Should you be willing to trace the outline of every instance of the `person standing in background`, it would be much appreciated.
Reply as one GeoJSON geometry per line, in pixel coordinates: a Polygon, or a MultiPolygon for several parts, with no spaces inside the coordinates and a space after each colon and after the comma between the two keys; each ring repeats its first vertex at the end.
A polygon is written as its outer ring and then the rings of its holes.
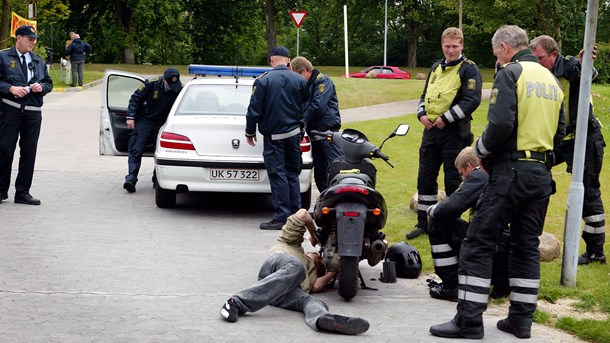
{"type": "Polygon", "coordinates": [[[78,86],[83,86],[85,55],[91,53],[92,49],[91,45],[81,40],[79,34],[74,34],[72,43],[67,47],[65,55],[70,57],[71,68],[72,74],[72,81],[71,86],[75,88],[78,79],[78,86]]]}

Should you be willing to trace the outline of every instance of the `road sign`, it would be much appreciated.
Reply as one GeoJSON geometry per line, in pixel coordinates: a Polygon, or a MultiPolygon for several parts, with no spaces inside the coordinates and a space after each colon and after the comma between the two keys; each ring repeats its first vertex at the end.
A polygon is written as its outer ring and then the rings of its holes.
{"type": "Polygon", "coordinates": [[[289,11],[289,15],[290,14],[293,21],[297,28],[300,28],[305,18],[306,16],[307,18],[308,12],[306,11],[289,11]]]}

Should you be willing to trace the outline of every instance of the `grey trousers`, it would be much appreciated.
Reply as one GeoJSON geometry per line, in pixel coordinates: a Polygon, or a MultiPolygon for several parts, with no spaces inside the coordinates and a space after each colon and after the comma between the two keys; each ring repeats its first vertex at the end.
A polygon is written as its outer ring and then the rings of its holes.
{"type": "Polygon", "coordinates": [[[283,253],[276,253],[267,258],[260,269],[257,282],[248,288],[241,291],[232,296],[240,308],[239,316],[249,312],[255,312],[268,305],[290,310],[303,312],[308,326],[317,331],[316,322],[322,316],[329,313],[327,305],[321,300],[302,290],[300,285],[307,275],[304,265],[296,257],[283,253]]]}
{"type": "Polygon", "coordinates": [[[84,68],[84,60],[82,61],[72,61],[71,64],[72,80],[72,84],[76,84],[77,80],[79,86],[83,86],[84,68]]]}

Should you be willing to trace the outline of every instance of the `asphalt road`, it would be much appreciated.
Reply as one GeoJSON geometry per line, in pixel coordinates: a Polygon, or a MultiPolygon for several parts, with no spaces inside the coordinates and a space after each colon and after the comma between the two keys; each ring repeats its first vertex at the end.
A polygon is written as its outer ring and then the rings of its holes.
{"type": "MultiPolygon", "coordinates": [[[[361,269],[368,286],[378,290],[361,290],[352,302],[343,301],[333,289],[320,295],[335,313],[364,317],[371,322],[371,329],[361,336],[351,337],[317,333],[305,325],[302,314],[269,307],[242,317],[234,325],[223,321],[219,315],[220,306],[233,293],[251,284],[256,278],[258,269],[277,233],[258,230],[258,224],[271,218],[269,197],[235,195],[199,194],[179,196],[177,209],[165,210],[155,207],[152,183],[152,158],[144,160],[137,192],[129,195],[121,188],[126,168],[126,157],[98,156],[98,139],[101,86],[77,92],[52,93],[46,96],[43,123],[32,193],[43,201],[40,207],[12,203],[14,189],[11,185],[9,200],[0,204],[0,342],[241,342],[245,341],[310,342],[333,340],[339,342],[445,342],[428,334],[428,326],[449,320],[455,312],[455,304],[431,299],[428,295],[424,274],[417,280],[399,279],[397,283],[385,284],[378,281],[381,265],[373,268],[363,263],[361,269]]],[[[506,310],[493,306],[485,315],[485,342],[515,342],[519,340],[494,328],[496,321],[506,315],[506,310]]],[[[537,325],[529,342],[575,342],[574,337],[537,325]]],[[[402,102],[388,107],[388,113],[396,115],[409,112],[402,102]]],[[[358,120],[357,114],[371,109],[344,111],[344,121],[358,120]]]]}

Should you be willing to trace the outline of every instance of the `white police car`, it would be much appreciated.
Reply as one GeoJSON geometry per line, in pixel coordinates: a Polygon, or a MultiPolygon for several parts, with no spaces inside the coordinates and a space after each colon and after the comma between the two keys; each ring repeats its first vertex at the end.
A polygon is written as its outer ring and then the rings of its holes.
{"type": "MultiPolygon", "coordinates": [[[[267,68],[190,65],[189,73],[197,76],[185,84],[155,142],[150,142],[146,149],[149,154],[154,150],[155,166],[158,183],[156,190],[156,205],[161,208],[176,207],[176,193],[193,191],[200,192],[223,192],[270,193],[270,185],[262,157],[263,137],[258,134],[255,148],[246,143],[245,135],[246,113],[255,77],[270,69],[267,68]],[[206,76],[228,76],[226,77],[201,77],[206,76]]],[[[128,155],[128,143],[130,132],[126,125],[125,118],[129,100],[133,92],[145,81],[142,76],[120,71],[106,70],[104,77],[100,123],[99,149],[101,155],[128,155]]],[[[311,201],[313,163],[309,138],[305,137],[301,143],[303,166],[300,178],[300,185],[303,208],[309,208],[311,201]]]]}

